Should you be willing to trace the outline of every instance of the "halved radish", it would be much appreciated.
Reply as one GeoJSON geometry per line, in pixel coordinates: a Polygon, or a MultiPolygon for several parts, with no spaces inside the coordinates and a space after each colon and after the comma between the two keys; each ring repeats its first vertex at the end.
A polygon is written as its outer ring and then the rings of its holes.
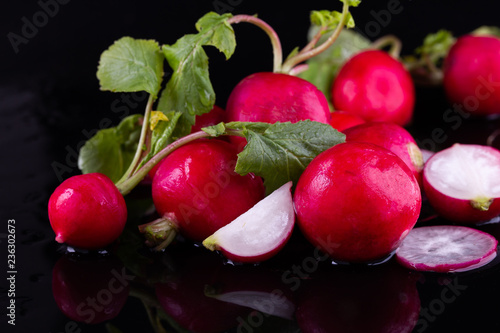
{"type": "Polygon", "coordinates": [[[489,234],[473,228],[462,226],[442,225],[413,228],[396,251],[396,257],[399,263],[408,268],[420,271],[447,272],[463,272],[481,267],[492,261],[496,257],[497,251],[497,240],[489,234]]]}
{"type": "Polygon", "coordinates": [[[291,192],[292,182],[288,182],[263,199],[254,206],[227,225],[219,229],[213,234],[203,241],[203,245],[210,250],[219,250],[229,259],[236,262],[259,262],[269,259],[282,249],[290,237],[294,226],[295,216],[291,192]]]}
{"type": "Polygon", "coordinates": [[[450,147],[432,155],[426,163],[423,172],[423,186],[429,202],[439,215],[453,222],[468,223],[476,223],[490,220],[500,214],[500,151],[488,146],[465,144],[455,144],[450,147]]]}

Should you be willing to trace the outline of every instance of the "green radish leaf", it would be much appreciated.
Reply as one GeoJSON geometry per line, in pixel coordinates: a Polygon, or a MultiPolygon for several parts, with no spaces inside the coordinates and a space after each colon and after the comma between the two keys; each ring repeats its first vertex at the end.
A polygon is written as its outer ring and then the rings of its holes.
{"type": "Polygon", "coordinates": [[[209,78],[208,57],[202,47],[207,46],[213,46],[223,53],[227,60],[233,53],[236,46],[234,31],[227,21],[232,15],[228,14],[221,15],[211,12],[201,18],[196,24],[197,34],[191,34],[185,35],[179,39],[172,45],[164,45],[162,50],[172,70],[172,74],[159,100],[157,109],[167,113],[175,110],[181,113],[174,135],[176,137],[181,137],[189,134],[191,127],[195,122],[195,116],[210,112],[215,102],[215,93],[209,78]]]}
{"type": "Polygon", "coordinates": [[[345,3],[351,7],[357,7],[361,2],[361,0],[339,0],[344,3],[345,3]]]}
{"type": "Polygon", "coordinates": [[[455,43],[456,39],[450,31],[442,29],[434,33],[429,34],[424,38],[423,45],[417,48],[415,51],[416,54],[427,57],[431,62],[437,65],[439,61],[443,59],[447,55],[450,48],[455,43]]]}
{"type": "Polygon", "coordinates": [[[137,143],[141,132],[142,119],[141,115],[136,114],[127,117],[122,120],[118,126],[100,130],[93,137],[88,140],[80,150],[78,160],[78,166],[83,174],[97,172],[107,175],[113,182],[117,182],[126,171],[133,159],[137,147],[137,143]]]}
{"type": "Polygon", "coordinates": [[[124,37],[118,40],[105,51],[101,55],[98,68],[97,75],[102,90],[106,90],[116,92],[129,92],[146,91],[155,98],[160,90],[163,73],[163,65],[164,57],[157,42],[152,40],[135,39],[130,37],[124,37]]]}
{"type": "MultiPolygon", "coordinates": [[[[331,101],[331,86],[333,81],[342,65],[355,54],[369,47],[372,42],[353,30],[343,29],[337,39],[328,49],[307,61],[308,69],[296,75],[314,84],[320,90],[324,93],[328,101],[331,101]]],[[[316,34],[318,27],[312,26],[309,33],[311,37],[316,34]]],[[[328,33],[322,38],[328,38],[328,33]]]]}
{"type": "Polygon", "coordinates": [[[206,132],[208,134],[213,137],[217,137],[222,135],[225,134],[226,128],[224,123],[220,123],[215,125],[202,128],[202,130],[206,132]]]}
{"type": "Polygon", "coordinates": [[[235,170],[239,174],[244,175],[250,173],[263,177],[267,193],[270,193],[289,181],[296,183],[304,170],[314,157],[329,148],[345,141],[345,135],[339,132],[327,124],[307,120],[294,123],[289,122],[269,124],[261,123],[227,123],[225,128],[241,130],[248,142],[243,151],[239,154],[235,170]]]}

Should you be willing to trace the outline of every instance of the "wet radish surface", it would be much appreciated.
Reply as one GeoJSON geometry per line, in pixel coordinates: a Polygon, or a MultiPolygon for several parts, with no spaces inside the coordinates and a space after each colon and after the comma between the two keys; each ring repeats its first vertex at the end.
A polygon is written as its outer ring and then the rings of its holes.
{"type": "MultiPolygon", "coordinates": [[[[0,332],[138,332],[156,332],[158,322],[170,332],[181,332],[187,316],[175,317],[166,309],[201,309],[207,305],[212,312],[195,311],[195,317],[205,322],[202,328],[228,332],[305,332],[320,328],[328,332],[339,326],[365,322],[385,333],[391,327],[406,332],[451,332],[464,331],[491,332],[500,330],[498,311],[500,268],[498,257],[482,268],[457,274],[442,274],[401,269],[392,257],[388,262],[374,267],[334,266],[296,232],[281,253],[259,266],[233,266],[217,254],[180,240],[166,253],[152,254],[143,245],[134,228],[127,228],[120,244],[110,250],[111,254],[75,253],[55,242],[47,214],[47,203],[51,192],[62,180],[78,173],[77,151],[94,131],[114,125],[127,114],[142,112],[147,97],[140,93],[127,95],[100,92],[95,74],[99,54],[115,39],[126,34],[172,42],[183,33],[192,31],[194,22],[203,14],[217,7],[237,13],[257,13],[283,31],[283,45],[288,50],[303,43],[305,37],[292,36],[304,32],[298,27],[307,25],[309,9],[338,8],[336,2],[320,1],[277,10],[264,1],[209,1],[202,4],[194,1],[123,3],[99,2],[83,3],[59,1],[59,10],[19,45],[19,52],[15,53],[6,35],[11,32],[21,35],[24,22],[42,9],[36,0],[17,5],[12,2],[4,11],[0,95],[1,198],[0,252],[2,256],[0,291],[0,332]],[[76,308],[60,311],[64,298],[53,285],[54,266],[62,276],[88,275],[73,267],[80,259],[85,263],[79,266],[95,272],[88,276],[94,287],[72,283],[77,302],[63,302],[79,308],[80,317],[67,314],[78,314],[76,308]],[[15,220],[15,273],[7,273],[7,220],[15,220]],[[8,323],[9,303],[15,299],[15,327],[8,323]],[[94,324],[85,323],[93,315],[108,321],[94,324]],[[379,309],[399,309],[391,317],[379,309]],[[56,265],[62,257],[72,264],[56,265]],[[163,306],[169,298],[171,307],[163,306]]],[[[394,8],[380,2],[362,4],[354,13],[360,30],[373,34],[414,32],[424,15],[431,26],[423,25],[422,34],[409,33],[405,48],[411,51],[425,34],[445,26],[443,18],[459,33],[496,20],[497,11],[484,7],[471,8],[470,2],[458,1],[451,6],[432,7],[427,3],[401,1],[394,8]],[[457,18],[468,17],[467,23],[457,18]]],[[[483,144],[500,129],[500,119],[483,120],[462,117],[459,113],[445,113],[451,107],[443,97],[441,89],[419,87],[417,91],[417,102],[414,122],[409,128],[423,149],[441,150],[455,142],[483,144]]],[[[228,63],[215,50],[208,50],[212,60],[213,79],[222,107],[233,85],[250,73],[270,69],[271,62],[268,41],[263,38],[256,49],[242,37],[238,53],[228,63]]],[[[150,207],[149,190],[145,184],[132,192],[127,199],[130,206],[129,220],[136,224],[147,222],[137,217],[150,207]]],[[[425,200],[418,226],[445,224],[450,222],[438,217],[425,200]]],[[[476,227],[500,240],[500,223],[492,223],[476,227]]],[[[255,36],[254,27],[240,26],[242,35],[255,36]]],[[[489,140],[499,148],[498,140],[489,140]]]]}

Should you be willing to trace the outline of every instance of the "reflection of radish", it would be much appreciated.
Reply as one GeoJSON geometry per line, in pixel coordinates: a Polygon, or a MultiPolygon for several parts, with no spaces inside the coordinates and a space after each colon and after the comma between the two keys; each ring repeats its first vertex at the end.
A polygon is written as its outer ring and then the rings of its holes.
{"type": "Polygon", "coordinates": [[[489,220],[500,214],[500,151],[488,146],[456,144],[451,147],[434,154],[425,165],[423,173],[423,181],[424,189],[430,203],[439,215],[451,221],[465,223],[475,223],[489,220]]]}
{"type": "Polygon", "coordinates": [[[238,318],[245,318],[250,311],[248,308],[234,304],[221,301],[205,295],[207,286],[216,286],[234,280],[231,267],[223,264],[219,257],[208,251],[199,251],[204,249],[190,247],[192,248],[181,248],[175,255],[174,262],[177,266],[173,271],[170,267],[162,282],[154,285],[156,296],[165,313],[171,317],[177,325],[189,332],[200,333],[215,333],[228,331],[238,326],[238,318]]]}
{"type": "Polygon", "coordinates": [[[402,64],[387,53],[379,50],[370,50],[360,52],[343,65],[335,79],[332,86],[332,101],[335,109],[348,111],[356,114],[368,121],[387,121],[396,123],[403,126],[408,124],[412,119],[415,100],[415,90],[411,77],[402,64]]]}
{"type": "Polygon", "coordinates": [[[443,63],[443,85],[447,95],[451,102],[465,106],[466,111],[476,115],[483,115],[500,114],[500,91],[498,85],[500,78],[500,39],[492,36],[480,36],[466,35],[459,38],[449,51],[443,63]]]}
{"type": "Polygon", "coordinates": [[[403,127],[393,123],[385,122],[370,122],[347,129],[344,133],[346,136],[346,141],[355,141],[372,143],[383,147],[391,151],[403,160],[412,171],[417,180],[421,184],[421,172],[423,168],[423,156],[412,135],[403,127]]]}
{"type": "Polygon", "coordinates": [[[95,324],[111,320],[118,315],[126,303],[130,289],[130,281],[136,277],[127,273],[122,263],[114,257],[94,258],[84,257],[80,258],[72,257],[66,254],[59,259],[53,267],[52,276],[52,290],[54,299],[61,311],[69,318],[76,321],[89,324],[95,324]]]}
{"type": "Polygon", "coordinates": [[[420,300],[416,284],[418,275],[392,262],[388,262],[383,265],[371,266],[345,267],[341,266],[332,271],[322,272],[317,276],[304,281],[304,286],[300,288],[296,317],[302,333],[330,332],[371,333],[409,333],[413,331],[419,319],[420,300]]]}
{"type": "Polygon", "coordinates": [[[215,233],[203,241],[203,245],[212,250],[218,249],[228,258],[234,261],[241,262],[256,262],[266,260],[273,256],[283,247],[291,236],[295,220],[295,215],[292,198],[291,191],[292,182],[288,182],[263,199],[253,207],[230,223],[216,231],[215,233]]]}
{"type": "Polygon", "coordinates": [[[327,253],[336,261],[358,262],[378,261],[392,253],[416,222],[421,208],[421,194],[419,186],[410,169],[400,158],[386,149],[369,143],[347,142],[332,147],[311,161],[297,183],[294,198],[299,226],[311,243],[327,253]]]}
{"type": "Polygon", "coordinates": [[[285,284],[280,270],[266,268],[261,265],[257,266],[253,265],[226,265],[231,271],[227,274],[230,278],[218,280],[214,285],[206,286],[205,290],[205,294],[210,297],[222,301],[247,307],[258,311],[264,314],[292,320],[295,310],[295,302],[293,293],[289,287],[285,284]]]}
{"type": "Polygon", "coordinates": [[[431,226],[415,228],[410,232],[396,252],[396,257],[401,264],[409,268],[423,271],[446,272],[457,272],[470,270],[484,266],[496,257],[497,240],[492,236],[486,233],[472,228],[461,226],[431,226]]]}
{"type": "Polygon", "coordinates": [[[205,139],[194,141],[175,150],[162,161],[153,180],[152,189],[153,200],[159,214],[171,220],[183,235],[194,241],[201,241],[249,209],[264,197],[264,186],[261,179],[252,174],[241,176],[234,171],[237,157],[237,153],[234,146],[221,140],[211,140],[205,139]]]}
{"type": "Polygon", "coordinates": [[[107,176],[97,173],[86,174],[74,176],[61,183],[54,191],[49,200],[48,211],[50,223],[56,235],[56,241],[80,248],[89,249],[95,249],[107,246],[119,237],[125,225],[127,218],[127,210],[124,198],[113,183],[107,176]]]}

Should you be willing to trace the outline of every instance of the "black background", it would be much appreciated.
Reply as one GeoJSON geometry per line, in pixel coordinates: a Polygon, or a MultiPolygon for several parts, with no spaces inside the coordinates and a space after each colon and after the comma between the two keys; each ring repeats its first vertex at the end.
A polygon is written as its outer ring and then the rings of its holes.
{"type": "MultiPolygon", "coordinates": [[[[18,306],[15,329],[6,323],[5,308],[7,300],[2,294],[0,327],[7,327],[7,332],[62,332],[67,319],[56,307],[51,291],[51,268],[60,255],[47,219],[46,206],[50,194],[62,179],[78,173],[75,154],[87,137],[85,133],[117,123],[120,115],[112,110],[111,105],[120,95],[100,91],[96,75],[99,55],[117,39],[123,36],[154,39],[163,44],[171,44],[184,34],[194,32],[194,23],[206,12],[216,10],[216,4],[229,4],[226,8],[234,14],[257,14],[275,28],[281,38],[285,55],[297,46],[305,46],[310,9],[341,9],[340,1],[279,2],[242,0],[238,1],[108,1],[68,1],[58,5],[57,12],[45,21],[38,13],[43,10],[39,2],[30,0],[5,3],[0,12],[0,142],[1,170],[0,179],[1,211],[0,250],[2,292],[7,285],[4,276],[6,256],[6,220],[16,219],[17,259],[16,301],[18,306]],[[37,17],[39,26],[16,50],[7,36],[22,35],[26,21],[33,22],[37,17]],[[58,175],[53,168],[54,162],[68,166],[67,172],[58,175]]],[[[400,0],[398,13],[387,16],[388,1],[365,1],[352,12],[359,30],[374,39],[387,34],[394,34],[403,40],[403,54],[411,54],[427,34],[445,28],[457,35],[465,34],[481,25],[499,25],[497,7],[492,2],[448,1],[434,1],[400,0]]],[[[466,291],[430,322],[426,332],[457,332],[463,329],[485,332],[499,331],[500,325],[498,318],[499,274],[497,266],[488,270],[460,276],[460,282],[467,285],[466,291]]],[[[208,48],[211,74],[219,105],[223,106],[231,88],[247,74],[272,70],[272,54],[267,36],[254,26],[239,23],[235,28],[238,46],[233,57],[228,61],[212,48],[208,48]]],[[[439,88],[418,88],[415,122],[411,129],[421,141],[427,139],[435,128],[444,128],[446,138],[437,148],[445,147],[456,141],[484,143],[484,138],[498,125],[498,121],[489,123],[470,121],[455,131],[441,123],[443,113],[449,106],[439,88]]],[[[146,318],[140,307],[131,301],[117,321],[141,322],[146,318]]],[[[436,284],[422,291],[422,306],[429,306],[443,288],[436,284]]],[[[130,112],[142,112],[141,104],[130,112]]],[[[98,328],[85,328],[83,332],[92,332],[98,328]]],[[[124,332],[133,332],[137,330],[123,328],[124,332]]],[[[152,331],[146,324],[143,332],[152,331]]]]}

